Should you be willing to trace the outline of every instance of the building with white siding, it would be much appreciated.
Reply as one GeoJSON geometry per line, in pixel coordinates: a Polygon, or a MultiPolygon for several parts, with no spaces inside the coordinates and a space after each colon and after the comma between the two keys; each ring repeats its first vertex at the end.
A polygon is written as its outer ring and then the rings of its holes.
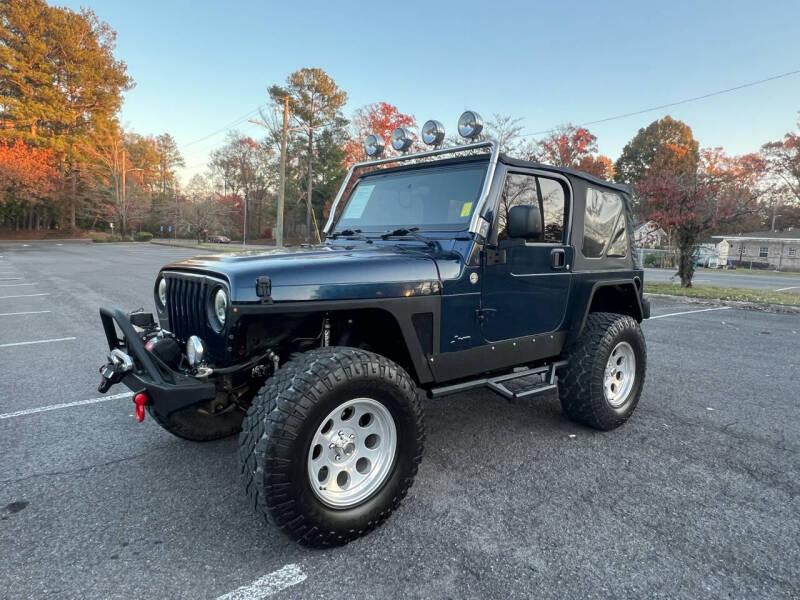
{"type": "Polygon", "coordinates": [[[767,268],[779,271],[793,271],[800,272],[800,230],[790,228],[784,231],[755,232],[736,235],[714,236],[714,239],[722,240],[717,244],[717,253],[721,264],[725,264],[727,260],[731,260],[735,265],[767,268]]]}

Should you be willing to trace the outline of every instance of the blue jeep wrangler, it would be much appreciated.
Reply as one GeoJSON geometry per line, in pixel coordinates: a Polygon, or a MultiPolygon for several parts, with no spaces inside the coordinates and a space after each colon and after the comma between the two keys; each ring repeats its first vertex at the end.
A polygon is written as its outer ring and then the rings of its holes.
{"type": "Polygon", "coordinates": [[[607,431],[625,423],[637,405],[645,378],[646,348],[640,325],[650,312],[642,293],[643,274],[632,245],[631,189],[577,171],[514,159],[500,153],[497,142],[480,140],[481,118],[470,110],[459,120],[459,131],[469,142],[444,149],[442,124],[429,120],[421,136],[433,149],[408,155],[414,134],[402,127],[393,133],[391,143],[400,154],[382,159],[383,139],[369,135],[365,149],[370,159],[351,168],[332,206],[322,245],[200,257],[166,265],[154,285],[156,316],[103,307],[100,312],[110,351],[102,371],[101,393],[120,381],[133,391],[139,421],[147,411],[167,431],[189,440],[212,440],[239,433],[242,484],[255,509],[297,541],[317,547],[343,544],[377,527],[395,510],[412,484],[423,453],[424,425],[421,400],[485,386],[513,402],[526,402],[540,394],[557,391],[567,418],[607,431]]]}

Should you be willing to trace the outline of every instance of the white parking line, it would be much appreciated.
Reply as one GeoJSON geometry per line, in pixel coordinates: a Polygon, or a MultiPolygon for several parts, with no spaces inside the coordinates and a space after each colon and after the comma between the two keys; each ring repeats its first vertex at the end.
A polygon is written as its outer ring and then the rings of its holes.
{"type": "Polygon", "coordinates": [[[24,278],[20,277],[3,277],[1,278],[0,279],[1,281],[14,280],[20,280],[24,278]]]}
{"type": "Polygon", "coordinates": [[[5,296],[0,296],[0,299],[17,298],[33,297],[42,296],[48,296],[51,294],[47,293],[38,293],[36,294],[17,295],[5,296]]]}
{"type": "Polygon", "coordinates": [[[13,287],[24,286],[28,286],[37,285],[34,283],[19,283],[15,284],[0,284],[0,287],[13,287]]]}
{"type": "Polygon", "coordinates": [[[297,564],[289,564],[276,571],[266,575],[256,580],[249,585],[240,587],[235,590],[217,598],[217,600],[260,600],[304,581],[308,577],[297,564]]]}
{"type": "Polygon", "coordinates": [[[719,307],[702,309],[686,311],[666,314],[654,316],[651,316],[649,320],[657,319],[675,316],[705,312],[711,311],[724,310],[730,309],[732,307],[726,306],[722,307],[719,307]]]}
{"type": "Polygon", "coordinates": [[[794,289],[800,289],[800,286],[791,286],[789,287],[781,288],[774,290],[777,291],[784,291],[794,289]]]}
{"type": "Polygon", "coordinates": [[[29,409],[8,413],[0,414],[0,420],[7,419],[56,410],[73,407],[99,403],[114,400],[130,397],[133,395],[130,391],[118,394],[71,402],[40,407],[29,409]]]}
{"type": "Polygon", "coordinates": [[[67,337],[63,338],[58,338],[32,341],[0,344],[0,348],[29,345],[58,342],[65,341],[71,341],[77,339],[74,337],[67,337]]]}
{"type": "Polygon", "coordinates": [[[53,311],[45,310],[43,311],[34,311],[18,312],[4,313],[0,313],[0,316],[15,316],[22,315],[41,314],[50,313],[53,311]]]}

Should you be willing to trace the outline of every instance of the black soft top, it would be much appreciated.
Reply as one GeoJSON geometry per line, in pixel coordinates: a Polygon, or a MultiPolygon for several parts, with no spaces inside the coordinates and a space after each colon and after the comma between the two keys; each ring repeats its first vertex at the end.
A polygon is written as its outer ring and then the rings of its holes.
{"type": "Polygon", "coordinates": [[[572,168],[560,167],[514,158],[502,153],[500,154],[499,161],[508,166],[526,168],[532,168],[564,174],[582,179],[596,185],[616,190],[628,194],[632,194],[632,189],[630,185],[611,182],[572,168]]]}
{"type": "MultiPolygon", "coordinates": [[[[614,183],[575,169],[550,165],[514,158],[501,153],[498,160],[507,166],[536,169],[558,173],[581,179],[595,185],[621,192],[628,195],[632,195],[632,189],[630,185],[614,183]]],[[[489,154],[478,154],[407,164],[403,164],[381,169],[376,169],[359,174],[359,178],[363,178],[376,175],[383,175],[388,173],[405,171],[473,162],[488,162],[489,154]]]]}

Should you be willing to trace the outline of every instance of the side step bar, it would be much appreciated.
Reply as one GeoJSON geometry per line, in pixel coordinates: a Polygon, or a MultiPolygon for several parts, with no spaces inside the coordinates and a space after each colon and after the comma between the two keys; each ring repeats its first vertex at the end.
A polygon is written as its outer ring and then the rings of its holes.
{"type": "Polygon", "coordinates": [[[480,387],[486,387],[513,402],[556,389],[556,370],[567,363],[564,361],[558,361],[548,365],[532,368],[521,368],[510,373],[498,376],[486,378],[481,378],[455,384],[430,389],[430,398],[436,398],[480,387]]]}

